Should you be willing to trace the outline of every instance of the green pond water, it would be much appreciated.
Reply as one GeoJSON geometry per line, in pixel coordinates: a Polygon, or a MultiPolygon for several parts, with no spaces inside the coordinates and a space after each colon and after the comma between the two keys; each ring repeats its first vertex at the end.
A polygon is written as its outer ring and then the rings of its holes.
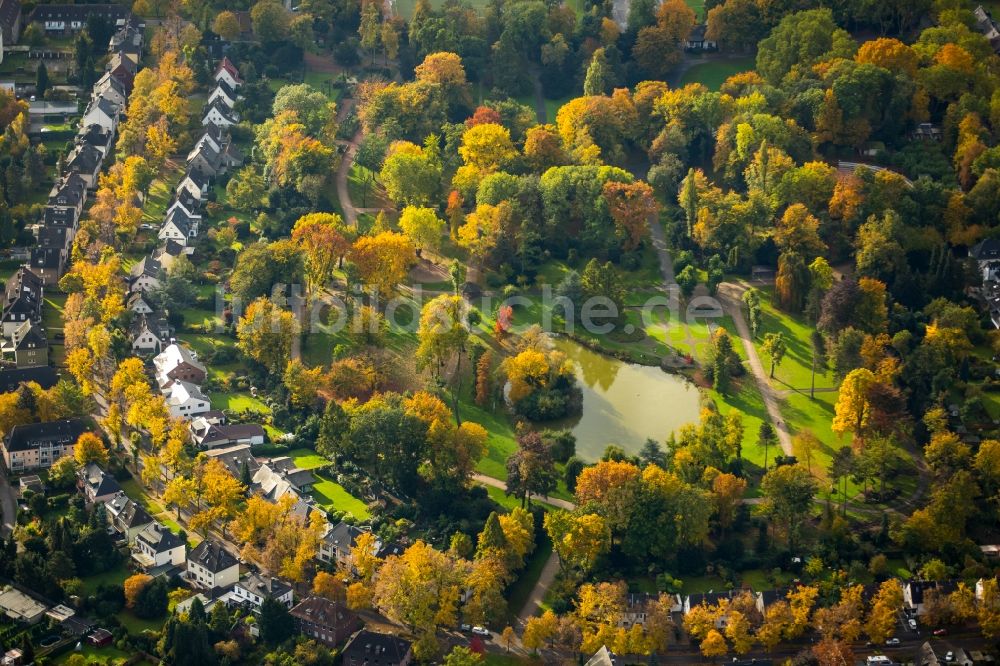
{"type": "Polygon", "coordinates": [[[669,434],[685,424],[697,422],[700,408],[698,388],[681,376],[664,372],[658,368],[626,363],[590,350],[567,338],[553,339],[553,345],[573,361],[583,397],[582,416],[560,422],[557,426],[570,429],[576,437],[576,453],[586,461],[598,461],[608,444],[617,444],[630,453],[637,453],[648,437],[663,443],[669,434]]]}

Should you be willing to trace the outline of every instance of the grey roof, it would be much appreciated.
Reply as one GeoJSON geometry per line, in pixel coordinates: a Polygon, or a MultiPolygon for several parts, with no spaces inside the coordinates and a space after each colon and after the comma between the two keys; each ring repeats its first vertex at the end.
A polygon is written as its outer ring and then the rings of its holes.
{"type": "Polygon", "coordinates": [[[316,625],[333,629],[348,630],[352,625],[357,627],[359,619],[357,613],[349,609],[346,604],[336,602],[322,597],[311,596],[299,602],[289,613],[300,620],[316,625]]]}
{"type": "Polygon", "coordinates": [[[100,166],[104,155],[95,147],[86,143],[78,145],[67,157],[66,168],[70,170],[81,173],[93,174],[100,166]]]}
{"type": "Polygon", "coordinates": [[[203,117],[208,114],[211,109],[215,108],[226,119],[234,123],[238,121],[238,118],[234,112],[223,102],[218,98],[217,98],[205,106],[204,109],[203,117]]]}
{"type": "Polygon", "coordinates": [[[39,325],[31,321],[25,321],[16,330],[13,337],[15,341],[14,347],[15,351],[19,351],[31,349],[40,349],[48,347],[48,343],[46,338],[44,329],[39,325]]]}
{"type": "Polygon", "coordinates": [[[169,551],[179,546],[183,546],[185,542],[178,536],[174,534],[171,530],[157,522],[154,522],[141,531],[137,536],[137,539],[147,544],[156,553],[161,553],[169,551]]]}
{"type": "Polygon", "coordinates": [[[68,206],[76,206],[82,202],[86,195],[86,184],[77,173],[72,172],[60,178],[55,184],[52,190],[48,201],[49,205],[68,206]]]}
{"type": "Polygon", "coordinates": [[[145,275],[150,277],[159,278],[162,268],[158,260],[150,256],[144,256],[140,261],[133,265],[130,275],[133,279],[145,275]]]}
{"type": "MultiPolygon", "coordinates": [[[[201,440],[202,445],[208,445],[217,442],[234,442],[255,437],[261,437],[265,436],[266,432],[263,427],[257,424],[234,424],[230,425],[211,425],[205,433],[201,440]]],[[[311,482],[314,483],[315,479],[311,482]]]]}
{"type": "Polygon", "coordinates": [[[12,313],[20,313],[36,318],[40,316],[42,307],[43,289],[43,281],[27,267],[21,267],[8,279],[5,285],[2,312],[5,319],[12,313]]]}
{"type": "Polygon", "coordinates": [[[119,19],[123,19],[129,16],[129,11],[124,5],[118,4],[43,4],[35,7],[29,19],[36,22],[51,21],[76,21],[85,22],[92,13],[110,20],[112,24],[119,19]]]}
{"type": "Polygon", "coordinates": [[[1000,259],[1000,239],[987,238],[974,245],[970,250],[970,256],[978,260],[984,261],[1000,259]]]}
{"type": "Polygon", "coordinates": [[[617,663],[615,655],[609,651],[606,646],[603,646],[587,661],[585,666],[613,666],[617,663]]]}
{"type": "Polygon", "coordinates": [[[65,251],[63,248],[51,247],[34,247],[31,251],[31,256],[29,261],[31,268],[44,269],[60,270],[64,267],[65,259],[65,251]]]}
{"type": "Polygon", "coordinates": [[[69,207],[48,205],[45,209],[43,220],[44,225],[50,225],[71,227],[75,226],[77,219],[77,212],[75,208],[69,207]]]}
{"type": "Polygon", "coordinates": [[[18,36],[12,33],[22,9],[20,0],[0,0],[0,23],[4,30],[4,35],[5,39],[18,36]]]}
{"type": "Polygon", "coordinates": [[[131,499],[123,492],[121,492],[106,502],[105,505],[110,513],[116,515],[119,522],[127,528],[132,528],[151,523],[153,519],[139,504],[131,499]]]}
{"type": "Polygon", "coordinates": [[[362,630],[353,636],[349,643],[344,647],[342,663],[346,666],[352,666],[366,664],[385,666],[404,663],[411,650],[411,643],[407,640],[395,635],[379,633],[367,630],[362,630]]]}
{"type": "Polygon", "coordinates": [[[236,90],[227,83],[224,79],[217,80],[215,87],[220,89],[229,99],[236,100],[237,96],[236,90]]]}
{"type": "Polygon", "coordinates": [[[354,546],[358,537],[363,534],[363,530],[353,525],[340,521],[339,523],[328,530],[322,539],[331,546],[343,552],[349,552],[354,546]]]}
{"type": "Polygon", "coordinates": [[[94,497],[99,497],[116,494],[122,490],[120,485],[112,475],[104,471],[100,466],[95,463],[90,463],[81,470],[81,476],[83,480],[91,490],[94,497]]]}
{"type": "Polygon", "coordinates": [[[34,448],[43,442],[61,443],[65,445],[73,443],[87,430],[84,420],[74,418],[55,421],[14,426],[6,437],[6,448],[10,451],[22,451],[34,448]]]}
{"type": "Polygon", "coordinates": [[[0,393],[8,393],[16,390],[22,383],[35,382],[45,391],[58,383],[59,376],[55,369],[49,366],[39,366],[28,368],[12,368],[0,369],[0,393]]]}
{"type": "Polygon", "coordinates": [[[101,96],[93,99],[86,109],[84,114],[85,116],[96,108],[109,118],[113,118],[119,113],[119,107],[112,101],[105,97],[101,96]]]}
{"type": "Polygon", "coordinates": [[[293,589],[290,585],[276,578],[257,572],[251,572],[243,579],[237,583],[238,586],[257,595],[265,598],[269,596],[277,598],[286,594],[293,589]]]}
{"type": "Polygon", "coordinates": [[[260,463],[252,456],[250,445],[234,445],[234,446],[206,451],[206,455],[220,460],[235,477],[240,478],[243,465],[246,464],[252,476],[260,467],[260,463]]]}
{"type": "Polygon", "coordinates": [[[188,562],[194,562],[213,573],[218,573],[238,565],[238,560],[232,555],[219,543],[209,539],[201,542],[198,546],[193,549],[187,558],[188,562]]]}
{"type": "Polygon", "coordinates": [[[66,249],[69,245],[70,235],[71,231],[69,227],[63,226],[41,226],[37,228],[36,236],[39,246],[46,248],[51,248],[66,249]]]}

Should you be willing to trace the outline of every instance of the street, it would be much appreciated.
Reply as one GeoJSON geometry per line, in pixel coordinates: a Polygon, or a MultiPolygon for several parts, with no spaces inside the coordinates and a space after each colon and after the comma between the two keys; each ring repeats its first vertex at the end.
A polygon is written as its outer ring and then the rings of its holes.
{"type": "Polygon", "coordinates": [[[17,509],[17,502],[16,491],[9,481],[6,471],[0,463],[0,511],[2,515],[3,522],[0,528],[0,536],[6,539],[12,532],[16,521],[17,509]]]}

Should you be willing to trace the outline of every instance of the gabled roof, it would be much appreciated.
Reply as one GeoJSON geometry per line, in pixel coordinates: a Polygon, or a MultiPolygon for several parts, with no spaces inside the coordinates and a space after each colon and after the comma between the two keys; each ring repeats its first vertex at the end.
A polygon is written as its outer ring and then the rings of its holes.
{"type": "Polygon", "coordinates": [[[65,260],[65,249],[54,247],[34,247],[31,251],[31,257],[29,261],[31,267],[40,270],[62,270],[65,260]]]}
{"type": "Polygon", "coordinates": [[[393,635],[373,632],[366,629],[358,632],[343,649],[343,664],[398,664],[402,663],[411,650],[411,643],[403,638],[393,635]]]}
{"type": "Polygon", "coordinates": [[[210,425],[200,433],[196,434],[197,441],[203,446],[209,446],[214,443],[221,442],[233,442],[265,436],[266,432],[261,425],[253,424],[210,425]]]}
{"type": "Polygon", "coordinates": [[[72,171],[88,174],[93,174],[100,166],[103,159],[103,154],[95,147],[89,144],[84,143],[77,146],[67,157],[66,168],[72,171]]]}
{"type": "Polygon", "coordinates": [[[22,383],[35,382],[45,391],[58,383],[59,377],[55,369],[49,366],[39,366],[28,368],[12,368],[0,369],[0,393],[8,393],[17,390],[22,383]]]}
{"type": "Polygon", "coordinates": [[[311,596],[298,603],[289,613],[300,620],[316,625],[333,629],[347,629],[352,625],[357,626],[358,615],[344,604],[321,597],[311,596]]]}
{"type": "Polygon", "coordinates": [[[217,75],[221,71],[226,71],[238,84],[242,82],[240,76],[238,69],[235,66],[226,56],[220,62],[215,74],[217,75]]]}
{"type": "Polygon", "coordinates": [[[354,546],[357,539],[364,531],[357,527],[349,524],[341,520],[337,525],[331,526],[322,537],[323,541],[330,546],[342,552],[349,552],[354,546]]]}
{"type": "Polygon", "coordinates": [[[980,261],[986,261],[1000,259],[1000,239],[991,238],[987,238],[974,245],[970,250],[970,256],[980,261]]]}
{"type": "Polygon", "coordinates": [[[137,536],[137,540],[147,544],[156,554],[167,552],[176,548],[184,546],[185,542],[180,537],[176,535],[169,529],[158,522],[154,522],[141,531],[137,536]]]}
{"type": "Polygon", "coordinates": [[[204,395],[199,387],[192,383],[180,380],[177,380],[171,384],[166,397],[167,406],[177,406],[185,404],[192,400],[199,400],[208,402],[208,398],[204,395]]]}
{"type": "Polygon", "coordinates": [[[252,593],[265,598],[269,596],[278,598],[292,591],[292,587],[288,584],[276,578],[257,572],[250,572],[246,577],[237,583],[238,586],[252,593]]]}
{"type": "Polygon", "coordinates": [[[114,516],[125,528],[133,528],[148,524],[153,521],[152,517],[136,502],[129,498],[124,492],[121,492],[106,502],[105,506],[109,515],[114,516]]]}
{"type": "Polygon", "coordinates": [[[36,238],[38,245],[44,248],[49,248],[66,249],[68,245],[71,231],[69,227],[63,226],[39,226],[36,231],[36,238]]]}
{"type": "Polygon", "coordinates": [[[609,651],[606,646],[602,646],[586,663],[585,666],[613,666],[617,663],[615,655],[609,651]]]}
{"type": "Polygon", "coordinates": [[[84,113],[85,117],[89,115],[94,111],[98,111],[109,119],[114,119],[118,114],[120,109],[118,105],[106,97],[101,96],[93,98],[87,107],[84,113]]]}
{"type": "Polygon", "coordinates": [[[206,117],[212,109],[216,109],[223,118],[234,124],[238,122],[238,116],[222,101],[218,97],[204,107],[203,117],[206,117]]]}
{"type": "Polygon", "coordinates": [[[87,464],[80,472],[80,476],[83,481],[88,487],[94,497],[102,497],[108,495],[113,495],[122,491],[121,486],[112,475],[107,473],[98,465],[92,462],[87,464]]]}
{"type": "Polygon", "coordinates": [[[15,351],[22,351],[47,348],[48,344],[44,329],[33,321],[25,321],[16,329],[13,335],[14,345],[15,351]]]}
{"type": "Polygon", "coordinates": [[[187,559],[188,563],[194,562],[206,569],[214,574],[224,571],[238,565],[238,560],[226,550],[222,545],[215,541],[207,539],[192,550],[187,559]]]}
{"type": "Polygon", "coordinates": [[[6,313],[10,308],[17,307],[21,311],[40,311],[43,292],[43,281],[36,274],[26,267],[21,267],[6,281],[4,289],[4,300],[3,309],[6,313]]]}
{"type": "Polygon", "coordinates": [[[120,74],[122,69],[134,78],[138,68],[138,64],[121,51],[113,53],[108,65],[108,70],[116,74],[120,74]]]}
{"type": "Polygon", "coordinates": [[[102,149],[108,148],[112,138],[110,131],[106,128],[96,123],[93,123],[84,128],[81,128],[77,135],[77,142],[89,144],[97,148],[102,149]]]}
{"type": "Polygon", "coordinates": [[[206,367],[199,361],[194,353],[189,349],[174,342],[168,346],[159,354],[153,360],[157,374],[164,374],[168,373],[180,365],[185,363],[203,372],[207,372],[206,367]]]}
{"type": "Polygon", "coordinates": [[[248,465],[251,475],[260,467],[260,463],[252,456],[250,444],[242,444],[229,447],[210,450],[205,452],[207,456],[219,459],[235,477],[240,478],[242,471],[244,465],[248,465]]]}
{"type": "Polygon", "coordinates": [[[153,308],[145,298],[145,294],[141,291],[131,292],[127,301],[127,308],[131,310],[135,308],[141,300],[149,309],[153,308]]]}
{"type": "Polygon", "coordinates": [[[193,196],[185,187],[175,192],[175,195],[168,209],[168,214],[173,212],[177,207],[183,207],[189,214],[196,215],[200,205],[200,201],[193,196]]]}
{"type": "MultiPolygon", "coordinates": [[[[225,79],[223,78],[216,81],[215,88],[219,90],[225,97],[235,102],[237,98],[237,93],[235,89],[227,83],[225,79]]],[[[209,96],[210,96],[216,91],[213,89],[209,96]]]]}
{"type": "Polygon", "coordinates": [[[175,258],[188,254],[188,247],[172,239],[169,239],[165,241],[164,245],[154,251],[154,257],[159,260],[164,256],[175,258]]]}
{"type": "Polygon", "coordinates": [[[130,272],[130,276],[134,279],[144,275],[158,279],[162,271],[161,263],[156,259],[150,256],[144,256],[140,261],[134,264],[130,272]]]}
{"type": "Polygon", "coordinates": [[[21,14],[21,4],[20,0],[2,0],[0,3],[0,23],[8,32],[12,32],[13,28],[21,14]]]}
{"type": "Polygon", "coordinates": [[[74,227],[77,220],[77,210],[72,207],[47,205],[43,217],[43,224],[50,226],[52,225],[70,227],[74,227]]]}
{"type": "Polygon", "coordinates": [[[49,205],[64,206],[75,206],[82,202],[86,195],[86,184],[78,174],[72,172],[64,175],[56,181],[50,193],[49,200],[49,205]]]}
{"type": "Polygon", "coordinates": [[[113,90],[124,98],[128,98],[128,92],[122,82],[111,75],[111,72],[106,72],[95,84],[93,90],[95,95],[99,97],[103,96],[104,91],[109,90],[113,90]]]}
{"type": "Polygon", "coordinates": [[[28,450],[34,448],[41,442],[56,442],[66,444],[74,443],[86,429],[85,421],[74,418],[40,423],[34,423],[14,426],[6,437],[6,446],[9,451],[15,451],[28,450]]]}
{"type": "Polygon", "coordinates": [[[199,188],[204,189],[209,183],[209,176],[196,167],[188,170],[185,175],[185,179],[189,179],[199,188]]]}

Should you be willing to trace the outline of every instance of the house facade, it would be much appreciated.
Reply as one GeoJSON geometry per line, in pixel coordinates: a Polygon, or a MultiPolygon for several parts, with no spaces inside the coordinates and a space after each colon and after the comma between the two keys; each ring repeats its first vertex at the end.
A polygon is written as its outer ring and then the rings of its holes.
{"type": "Polygon", "coordinates": [[[236,584],[239,579],[239,561],[220,544],[210,539],[206,539],[193,549],[187,558],[186,567],[186,578],[192,583],[205,589],[226,588],[236,584]]]}
{"type": "Polygon", "coordinates": [[[86,430],[86,423],[80,419],[63,419],[63,420],[14,426],[3,440],[2,448],[4,463],[11,472],[18,473],[29,470],[48,468],[61,457],[73,454],[76,441],[86,430]]]}

